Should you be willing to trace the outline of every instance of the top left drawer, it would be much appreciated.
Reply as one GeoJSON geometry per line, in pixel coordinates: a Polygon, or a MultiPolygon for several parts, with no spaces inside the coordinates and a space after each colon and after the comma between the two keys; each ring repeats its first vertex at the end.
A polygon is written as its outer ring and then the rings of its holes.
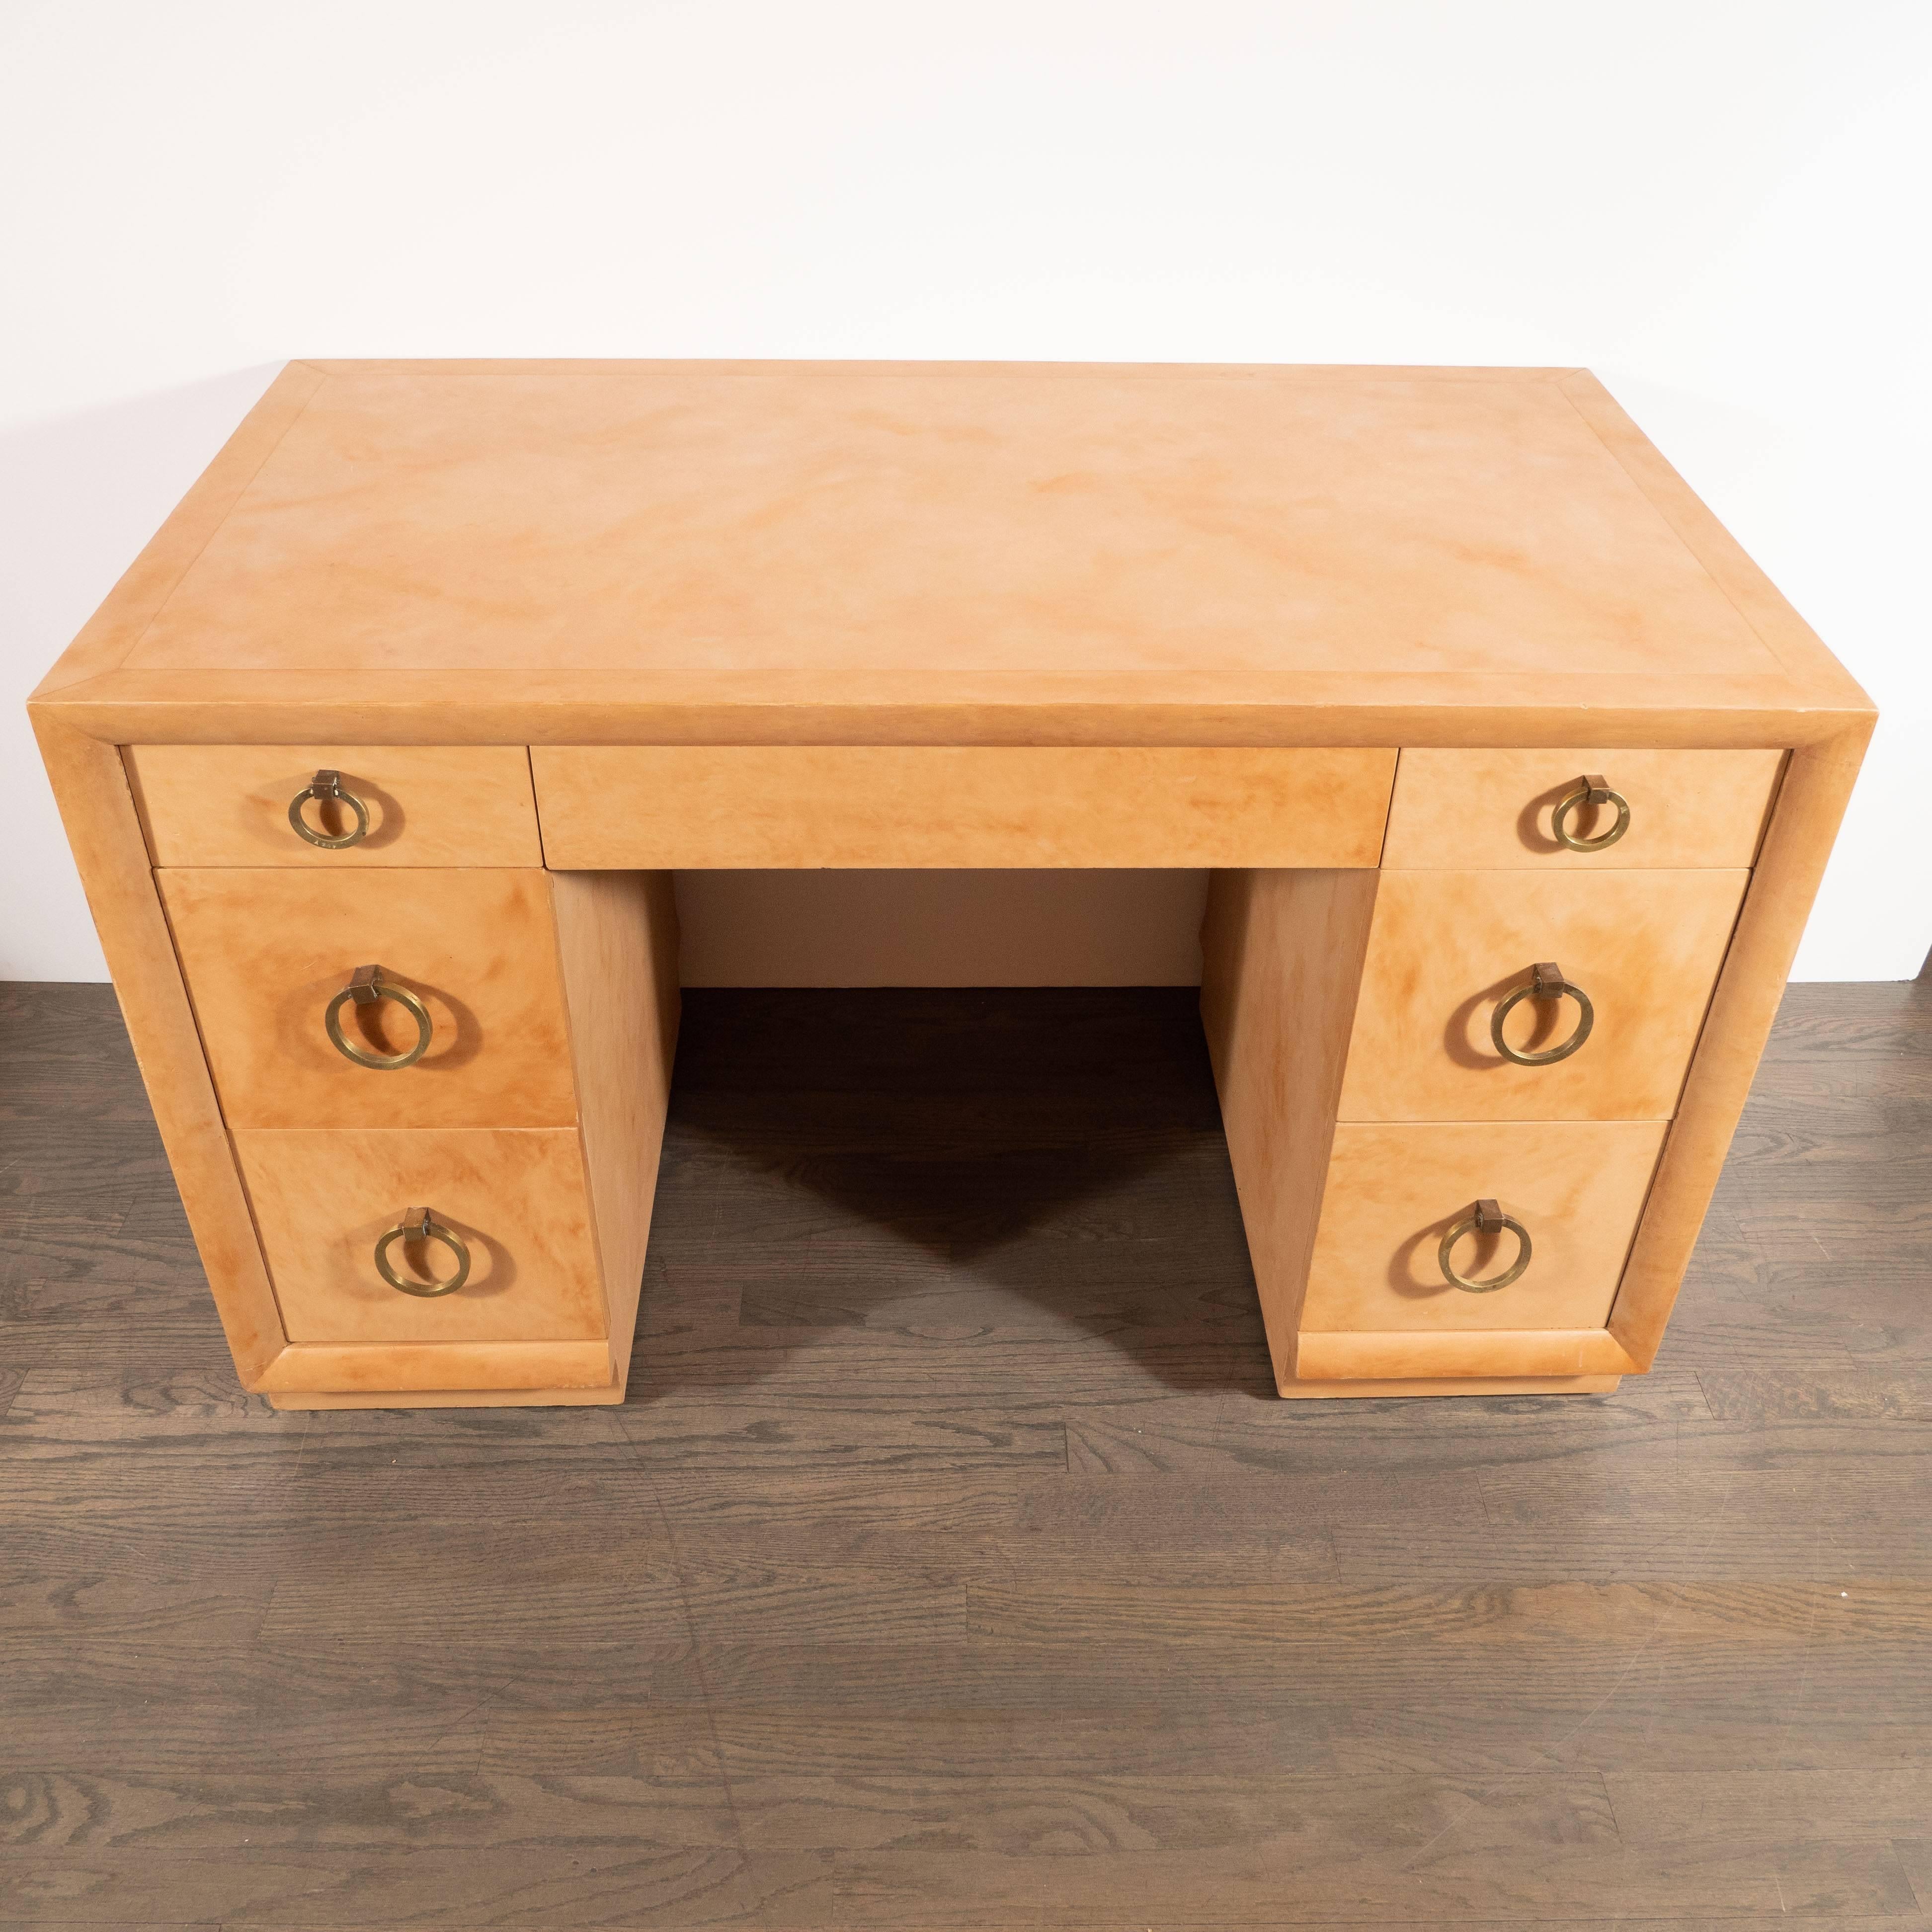
{"type": "Polygon", "coordinates": [[[523,746],[296,746],[170,745],[126,746],[123,759],[154,865],[163,867],[263,866],[538,867],[544,864],[526,749],[523,746]],[[340,798],[306,796],[323,772],[338,773],[340,798]],[[294,806],[311,834],[350,842],[321,844],[300,835],[290,820],[294,806]]]}

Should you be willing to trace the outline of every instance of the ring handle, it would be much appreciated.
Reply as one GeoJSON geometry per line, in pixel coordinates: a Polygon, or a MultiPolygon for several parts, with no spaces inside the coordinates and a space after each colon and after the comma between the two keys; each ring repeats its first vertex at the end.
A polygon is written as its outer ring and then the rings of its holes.
{"type": "Polygon", "coordinates": [[[470,1271],[471,1258],[467,1246],[452,1229],[434,1220],[428,1208],[406,1209],[403,1222],[386,1232],[375,1244],[374,1257],[376,1270],[386,1283],[398,1291],[422,1298],[434,1298],[453,1293],[464,1286],[470,1271]],[[392,1244],[406,1239],[440,1241],[452,1250],[458,1263],[455,1274],[446,1280],[421,1282],[405,1279],[395,1274],[387,1258],[392,1244]]]}
{"type": "Polygon", "coordinates": [[[339,771],[318,770],[310,783],[296,795],[288,809],[289,823],[298,836],[314,846],[332,850],[356,845],[367,837],[370,827],[369,812],[362,800],[343,788],[339,771]],[[357,820],[353,830],[334,837],[312,830],[304,817],[304,805],[311,800],[332,800],[349,806],[357,820]]]}
{"type": "Polygon", "coordinates": [[[1565,980],[1558,964],[1546,961],[1534,966],[1531,980],[1512,989],[1494,1009],[1490,1028],[1495,1048],[1502,1058],[1523,1066],[1545,1066],[1562,1060],[1578,1051],[1590,1036],[1594,1024],[1594,1006],[1582,989],[1565,980]],[[1577,1024],[1570,1036],[1555,1048],[1532,1052],[1514,1048],[1504,1038],[1503,1024],[1509,1012],[1525,998],[1554,1001],[1567,995],[1576,1000],[1580,1012],[1577,1024]]]}
{"type": "Polygon", "coordinates": [[[342,1055],[358,1066],[377,1070],[398,1070],[413,1064],[422,1058],[431,1043],[434,1022],[422,1000],[410,989],[386,979],[379,964],[358,967],[347,986],[332,997],[325,1012],[325,1028],[330,1042],[342,1055]],[[418,1032],[415,1046],[398,1054],[374,1054],[348,1040],[342,1029],[339,1016],[344,1005],[352,1002],[360,1007],[372,1005],[383,999],[394,1000],[412,1016],[418,1032]]]}
{"type": "Polygon", "coordinates": [[[1627,799],[1610,787],[1604,774],[1585,774],[1578,782],[1578,788],[1561,800],[1553,810],[1552,824],[1554,836],[1564,847],[1585,854],[1600,851],[1617,842],[1627,832],[1630,821],[1630,809],[1627,799]],[[1569,831],[1565,821],[1572,811],[1612,803],[1617,809],[1616,822],[1609,831],[1592,838],[1577,838],[1569,831]]]}
{"type": "Polygon", "coordinates": [[[1446,1281],[1454,1288],[1476,1294],[1493,1292],[1511,1285],[1525,1273],[1532,1258],[1532,1246],[1530,1234],[1520,1222],[1503,1211],[1495,1199],[1480,1199],[1474,1203],[1470,1210],[1447,1231],[1438,1246],[1438,1263],[1446,1281]],[[1518,1252],[1514,1264],[1500,1275],[1486,1280],[1472,1280],[1457,1272],[1450,1258],[1454,1244],[1466,1234],[1508,1230],[1517,1237],[1518,1252]]]}

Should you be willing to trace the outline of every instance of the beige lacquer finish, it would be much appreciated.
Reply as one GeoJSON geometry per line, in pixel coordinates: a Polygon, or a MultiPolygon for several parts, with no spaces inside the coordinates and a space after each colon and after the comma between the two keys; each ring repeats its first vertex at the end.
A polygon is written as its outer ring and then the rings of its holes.
{"type": "Polygon", "coordinates": [[[1388,751],[1352,749],[988,748],[830,746],[778,748],[536,747],[532,756],[548,862],[553,866],[710,868],[1374,866],[1380,852],[1395,760],[1388,751]]]}
{"type": "MultiPolygon", "coordinates": [[[[338,871],[382,867],[540,866],[544,863],[524,746],[208,746],[176,744],[129,746],[126,763],[155,865],[165,867],[284,866],[338,871]],[[290,822],[291,803],[322,770],[339,772],[341,790],[362,801],[369,818],[367,831],[354,844],[330,849],[304,842],[290,822]]],[[[312,800],[304,807],[306,822],[327,837],[356,830],[354,814],[337,802],[312,800]]]]}
{"type": "MultiPolygon", "coordinates": [[[[1599,871],[1647,868],[1748,867],[1756,857],[1784,760],[1780,751],[1664,752],[1624,749],[1449,750],[1410,748],[1402,754],[1382,861],[1385,868],[1522,868],[1599,871]],[[1591,852],[1575,850],[1558,837],[1553,822],[1558,807],[1576,793],[1585,774],[1600,775],[1630,807],[1628,827],[1615,842],[1591,852]]],[[[1564,827],[1577,839],[1591,841],[1614,827],[1613,808],[1585,804],[1565,814],[1564,827]]]]}
{"type": "MultiPolygon", "coordinates": [[[[232,1127],[561,1126],[578,1118],[563,992],[550,907],[552,880],[542,869],[398,870],[323,878],[310,871],[200,868],[160,871],[156,874],[226,1119],[232,1127]],[[415,1064],[398,1070],[358,1065],[332,1044],[324,1023],[332,1002],[369,963],[422,1003],[430,1029],[430,1046],[415,1064]]],[[[420,1022],[398,1000],[382,998],[338,1007],[336,1028],[350,1046],[372,1057],[400,1056],[420,1042],[420,1022]]]]}
{"type": "MultiPolygon", "coordinates": [[[[1535,1122],[1479,1124],[1341,1124],[1336,1132],[1300,1320],[1301,1331],[1599,1330],[1606,1322],[1664,1135],[1661,1122],[1567,1123],[1559,1132],[1535,1122]],[[1531,1233],[1532,1260],[1520,1279],[1492,1293],[1468,1293],[1447,1282],[1438,1259],[1443,1234],[1483,1198],[1495,1198],[1531,1233]]],[[[1456,1270],[1471,1280],[1496,1279],[1516,1259],[1516,1237],[1507,1232],[1466,1236],[1451,1256],[1456,1270]]]]}
{"type": "MultiPolygon", "coordinates": [[[[234,1142],[287,1334],[291,1342],[554,1342],[603,1337],[608,1328],[578,1135],[570,1129],[511,1131],[282,1130],[237,1132],[234,1142]],[[466,1244],[472,1259],[468,1282],[455,1292],[429,1299],[399,1291],[383,1280],[375,1264],[376,1244],[414,1207],[426,1207],[466,1244]]],[[[393,1252],[392,1268],[406,1280],[448,1280],[454,1264],[442,1243],[404,1241],[393,1252]]]]}
{"type": "MultiPolygon", "coordinates": [[[[1665,1120],[1672,1114],[1742,898],[1747,873],[1713,870],[1603,875],[1446,872],[1382,873],[1339,1105],[1342,1120],[1665,1120]],[[1559,1061],[1524,1066],[1498,1050],[1492,1026],[1502,1001],[1528,984],[1538,962],[1556,963],[1588,1000],[1592,1020],[1580,1047],[1559,1061]]],[[[1558,1050],[1577,1032],[1582,1007],[1573,996],[1543,1000],[1532,996],[1511,1006],[1502,1021],[1503,1045],[1526,1054],[1558,1050]]]]}
{"type": "MultiPolygon", "coordinates": [[[[34,693],[34,726],[239,1376],[282,1407],[617,1402],[624,1397],[679,1021],[674,867],[1208,867],[1202,1010],[1277,1383],[1289,1395],[1604,1392],[1652,1364],[1874,721],[1865,695],[1591,375],[1580,370],[582,362],[290,363],[34,693]],[[1496,1050],[1490,1016],[1540,967],[1588,994],[1593,1030],[1574,1055],[1526,1068],[1496,1050]],[[1492,1296],[1431,1278],[1440,1232],[1480,1200],[1533,1230],[1532,1266],[1492,1296]],[[398,1293],[373,1265],[382,1232],[425,1205],[472,1244],[473,1276],[445,1298],[398,1293]],[[350,1037],[370,1052],[430,1039],[409,1066],[352,1066],[322,1030],[336,995],[350,1037]],[[378,966],[390,994],[355,998],[350,976],[378,966]]],[[[1568,995],[1516,1002],[1503,1036],[1512,1052],[1548,1046],[1574,1021],[1568,995]]]]}
{"type": "Polygon", "coordinates": [[[1364,870],[1223,870],[1212,874],[1202,937],[1204,965],[1201,1010],[1253,1268],[1278,1379],[1292,1376],[1294,1339],[1322,1202],[1360,972],[1376,896],[1376,874],[1364,870]]]}
{"type": "Polygon", "coordinates": [[[615,1392],[621,1397],[640,1297],[680,1018],[677,920],[670,874],[643,872],[557,873],[552,878],[560,952],[572,1018],[572,1057],[616,1364],[615,1392]]]}

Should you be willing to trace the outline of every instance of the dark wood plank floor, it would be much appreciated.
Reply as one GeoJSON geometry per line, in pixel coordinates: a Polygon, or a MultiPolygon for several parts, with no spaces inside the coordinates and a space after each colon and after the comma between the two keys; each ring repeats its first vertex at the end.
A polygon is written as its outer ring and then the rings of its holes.
{"type": "Polygon", "coordinates": [[[1286,1404],[1274,1400],[1192,999],[1177,992],[700,994],[690,997],[632,1389],[622,1409],[278,1414],[238,1392],[108,990],[0,989],[0,1924],[291,1928],[1771,1925],[1927,1928],[1932,1902],[1932,986],[1794,989],[1655,1374],[1608,1398],[1286,1404]]]}

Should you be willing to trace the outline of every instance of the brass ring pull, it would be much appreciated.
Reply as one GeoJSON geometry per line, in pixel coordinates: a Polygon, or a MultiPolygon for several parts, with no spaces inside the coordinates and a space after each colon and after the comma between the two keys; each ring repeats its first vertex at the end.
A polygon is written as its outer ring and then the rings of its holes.
{"type": "Polygon", "coordinates": [[[355,845],[367,837],[370,827],[370,817],[364,802],[342,788],[340,773],[332,770],[318,770],[311,782],[295,796],[289,807],[288,820],[293,830],[308,843],[326,849],[340,849],[355,845]],[[332,837],[311,830],[304,815],[304,805],[311,800],[332,800],[350,807],[357,821],[352,831],[332,837]]]}
{"type": "Polygon", "coordinates": [[[1594,1024],[1594,1005],[1580,988],[1565,980],[1556,962],[1538,962],[1534,968],[1530,981],[1511,990],[1497,1006],[1492,1016],[1490,1030],[1496,1051],[1505,1059],[1524,1066],[1536,1066],[1555,1064],[1576,1052],[1588,1038],[1594,1024]],[[1526,998],[1542,1001],[1559,1000],[1566,995],[1575,1000],[1580,1012],[1577,1024],[1569,1037],[1553,1048],[1528,1052],[1510,1046],[1504,1037],[1503,1025],[1507,1016],[1526,998]]]}
{"type": "Polygon", "coordinates": [[[1552,832],[1562,845],[1574,851],[1587,854],[1600,851],[1616,843],[1628,830],[1631,818],[1628,801],[1608,785],[1604,776],[1600,774],[1586,774],[1578,781],[1578,788],[1559,801],[1552,814],[1552,832]],[[1569,832],[1565,821],[1573,810],[1613,803],[1618,813],[1616,824],[1609,831],[1592,838],[1580,838],[1569,832]]]}
{"type": "Polygon", "coordinates": [[[454,1292],[464,1286],[470,1271],[471,1258],[467,1246],[452,1229],[434,1220],[428,1208],[407,1208],[402,1223],[384,1233],[374,1250],[376,1268],[385,1283],[398,1291],[421,1298],[434,1298],[454,1292]],[[422,1282],[400,1277],[390,1266],[387,1255],[392,1244],[405,1240],[436,1240],[449,1247],[458,1263],[454,1275],[446,1280],[422,1282]]]}
{"type": "Polygon", "coordinates": [[[1476,1294],[1492,1292],[1511,1285],[1525,1273],[1532,1258],[1532,1246],[1530,1234],[1521,1222],[1502,1211],[1494,1198],[1477,1201],[1467,1214],[1450,1227],[1442,1238],[1438,1248],[1438,1263],[1447,1282],[1459,1289],[1476,1294]],[[1514,1264],[1500,1275],[1486,1280],[1472,1280],[1457,1272],[1450,1258],[1454,1245],[1463,1235],[1474,1232],[1484,1233],[1505,1229],[1516,1234],[1519,1251],[1514,1264]]]}
{"type": "Polygon", "coordinates": [[[348,985],[332,998],[326,1010],[325,1028],[331,1043],[346,1058],[358,1066],[378,1070],[396,1070],[411,1066],[422,1058],[431,1043],[434,1022],[422,998],[410,989],[386,979],[379,964],[358,968],[348,985]],[[402,1005],[415,1018],[418,1036],[414,1046],[401,1054],[376,1054],[351,1042],[344,1034],[339,1016],[346,1003],[365,1007],[386,998],[402,1005]]]}

